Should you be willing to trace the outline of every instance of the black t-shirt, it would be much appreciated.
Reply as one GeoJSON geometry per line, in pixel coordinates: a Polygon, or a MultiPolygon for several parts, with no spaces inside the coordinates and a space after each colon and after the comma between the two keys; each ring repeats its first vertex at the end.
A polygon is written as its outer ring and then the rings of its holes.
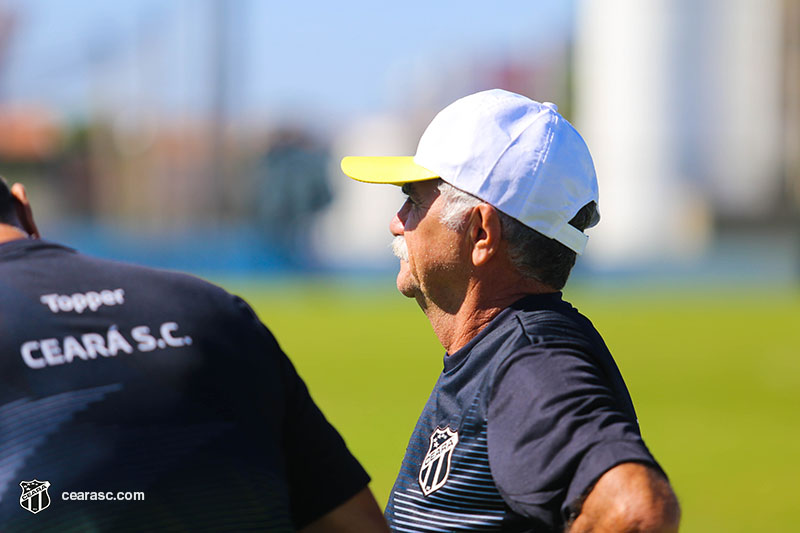
{"type": "Polygon", "coordinates": [[[369,479],[334,428],[325,419],[276,341],[243,300],[192,276],[90,258],[65,247],[39,240],[21,240],[0,244],[0,531],[287,531],[304,526],[350,498],[367,485],[369,479]],[[119,501],[125,498],[140,498],[144,492],[144,501],[119,501]]]}
{"type": "Polygon", "coordinates": [[[641,462],[660,469],[641,439],[634,409],[624,382],[600,335],[586,318],[556,294],[528,296],[502,312],[462,349],[444,358],[444,369],[414,429],[385,513],[393,531],[562,531],[567,517],[576,510],[571,508],[603,473],[622,462],[641,462]]]}

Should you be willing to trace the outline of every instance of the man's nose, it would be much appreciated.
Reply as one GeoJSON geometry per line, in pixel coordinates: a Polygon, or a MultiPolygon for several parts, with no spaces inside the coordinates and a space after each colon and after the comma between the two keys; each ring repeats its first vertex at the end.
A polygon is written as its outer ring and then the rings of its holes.
{"type": "Polygon", "coordinates": [[[400,213],[399,212],[395,214],[390,223],[389,228],[392,235],[397,236],[402,235],[404,231],[403,223],[400,218],[400,213]]]}
{"type": "Polygon", "coordinates": [[[391,221],[389,227],[391,233],[395,236],[404,235],[404,226],[407,215],[409,204],[407,200],[398,212],[394,216],[391,221]]]}

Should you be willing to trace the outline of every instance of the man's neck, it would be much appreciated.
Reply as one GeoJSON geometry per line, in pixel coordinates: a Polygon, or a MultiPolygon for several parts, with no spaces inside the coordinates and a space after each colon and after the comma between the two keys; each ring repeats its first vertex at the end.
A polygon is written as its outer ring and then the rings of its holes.
{"type": "Polygon", "coordinates": [[[0,223],[0,244],[14,240],[27,239],[29,235],[17,227],[7,224],[0,223]]]}
{"type": "Polygon", "coordinates": [[[536,282],[526,281],[515,285],[507,285],[502,288],[489,288],[478,283],[471,285],[458,311],[454,313],[448,313],[437,306],[429,303],[424,310],[438,339],[449,355],[454,353],[462,348],[493,320],[498,314],[518,300],[530,294],[554,293],[553,289],[536,282]]]}

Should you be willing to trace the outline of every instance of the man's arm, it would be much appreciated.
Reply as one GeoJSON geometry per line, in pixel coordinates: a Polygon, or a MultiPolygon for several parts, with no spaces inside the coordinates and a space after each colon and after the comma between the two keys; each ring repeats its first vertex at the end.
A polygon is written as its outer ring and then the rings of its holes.
{"type": "Polygon", "coordinates": [[[369,488],[364,489],[342,504],[300,530],[300,533],[358,533],[362,532],[369,533],[388,533],[389,529],[379,508],[369,488]]]}
{"type": "Polygon", "coordinates": [[[669,533],[678,531],[680,519],[680,509],[677,499],[668,482],[661,473],[651,467],[637,463],[623,463],[609,470],[601,476],[584,501],[579,515],[567,528],[568,533],[603,533],[607,532],[654,533],[669,533]]]}

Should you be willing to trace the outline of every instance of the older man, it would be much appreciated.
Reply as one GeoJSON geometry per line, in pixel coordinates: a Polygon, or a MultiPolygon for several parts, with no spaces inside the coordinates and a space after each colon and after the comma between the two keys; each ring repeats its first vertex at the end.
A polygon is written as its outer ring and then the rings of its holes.
{"type": "Polygon", "coordinates": [[[676,531],[680,510],[665,475],[641,439],[636,415],[624,382],[604,342],[589,320],[562,299],[561,291],[588,238],[583,231],[599,221],[597,184],[591,156],[579,133],[548,103],[542,104],[500,89],[463,97],[440,112],[424,132],[415,157],[346,157],[341,164],[345,173],[356,180],[401,185],[408,198],[390,224],[394,251],[402,261],[396,284],[401,293],[417,300],[446,351],[443,371],[415,427],[385,514],[394,531],[587,531],[676,531]]]}

